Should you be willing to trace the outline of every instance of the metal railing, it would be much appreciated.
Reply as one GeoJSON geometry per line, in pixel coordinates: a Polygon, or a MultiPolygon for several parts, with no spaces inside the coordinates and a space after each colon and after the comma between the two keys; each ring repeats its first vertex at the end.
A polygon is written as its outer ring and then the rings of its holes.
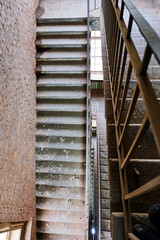
{"type": "Polygon", "coordinates": [[[89,190],[89,185],[90,179],[89,181],[90,165],[90,152],[91,145],[90,143],[91,139],[91,135],[90,116],[90,7],[89,0],[87,0],[87,90],[86,109],[86,177],[85,196],[85,240],[87,240],[89,236],[89,197],[90,199],[89,190]]]}
{"type": "Polygon", "coordinates": [[[98,210],[98,220],[97,218],[98,222],[97,221],[98,229],[98,238],[96,239],[101,240],[101,178],[100,171],[101,173],[100,169],[101,165],[100,167],[100,148],[99,127],[100,124],[99,119],[99,107],[97,102],[97,180],[98,196],[98,200],[97,204],[98,210]]]}
{"type": "Polygon", "coordinates": [[[151,82],[148,71],[150,62],[153,57],[156,59],[158,66],[160,63],[160,40],[158,36],[152,28],[136,8],[130,0],[107,0],[103,1],[106,36],[108,52],[109,72],[111,96],[112,100],[113,112],[117,149],[119,164],[119,170],[124,217],[125,239],[137,239],[132,233],[132,227],[130,201],[135,198],[151,191],[160,186],[160,177],[159,175],[137,189],[129,193],[128,187],[127,166],[138,147],[142,139],[150,127],[156,146],[156,150],[160,155],[160,105],[154,89],[151,82]],[[135,113],[135,107],[140,97],[142,100],[144,111],[144,115],[141,121],[139,129],[135,136],[133,141],[128,149],[124,151],[124,139],[127,138],[126,133],[132,118],[135,113]],[[146,45],[143,57],[141,61],[141,56],[136,47],[132,36],[134,27],[135,25],[143,38],[146,45]],[[134,76],[136,83],[128,106],[127,112],[124,117],[124,105],[125,107],[130,82],[133,76],[134,76]],[[125,19],[124,12],[128,12],[128,20],[125,19]]]}

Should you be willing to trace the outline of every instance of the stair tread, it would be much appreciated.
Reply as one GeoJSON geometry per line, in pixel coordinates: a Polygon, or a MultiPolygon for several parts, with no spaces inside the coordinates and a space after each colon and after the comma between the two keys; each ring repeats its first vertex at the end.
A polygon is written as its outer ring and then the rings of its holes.
{"type": "Polygon", "coordinates": [[[80,200],[76,199],[77,200],[71,199],[60,199],[53,198],[55,199],[45,198],[41,198],[37,197],[36,206],[37,209],[51,210],[55,210],[57,211],[59,210],[64,211],[68,211],[69,208],[69,211],[73,211],[74,212],[78,211],[84,212],[84,208],[85,204],[84,200],[80,200]]]}
{"type": "Polygon", "coordinates": [[[80,124],[82,125],[86,124],[86,119],[83,117],[79,118],[67,117],[62,118],[58,117],[49,117],[39,116],[38,115],[37,120],[36,122],[38,123],[47,124],[51,123],[50,124],[54,123],[52,124],[62,125],[60,124],[72,125],[70,124],[74,125],[78,125],[80,124]]]}
{"type": "Polygon", "coordinates": [[[55,155],[49,154],[51,155],[45,154],[37,154],[36,157],[36,161],[40,161],[38,162],[45,161],[49,161],[54,162],[54,161],[63,163],[64,162],[72,162],[77,163],[81,162],[79,163],[85,162],[85,156],[81,155],[81,156],[72,155],[74,156],[70,155],[58,155],[58,157],[55,153],[55,155]]]}
{"type": "Polygon", "coordinates": [[[54,186],[44,186],[39,185],[38,187],[37,185],[36,196],[37,197],[46,198],[55,199],[53,198],[60,199],[68,199],[72,200],[76,199],[83,200],[85,199],[85,187],[71,187],[65,186],[58,187],[54,186]]]}
{"type": "Polygon", "coordinates": [[[65,149],[69,150],[71,149],[78,150],[76,149],[83,150],[85,149],[85,143],[73,143],[75,142],[67,143],[63,143],[63,144],[60,142],[56,143],[58,142],[51,143],[53,142],[49,143],[51,142],[37,142],[36,144],[36,148],[40,148],[42,149],[46,148],[51,149],[62,149],[67,150],[65,149]]]}
{"type": "Polygon", "coordinates": [[[36,135],[51,136],[67,137],[84,137],[86,136],[85,131],[84,129],[84,131],[80,130],[71,130],[73,129],[66,130],[62,129],[54,130],[48,129],[50,130],[38,129],[40,130],[36,130],[36,135]]]}
{"type": "Polygon", "coordinates": [[[70,211],[70,209],[67,210],[69,211],[59,210],[49,210],[37,209],[36,214],[36,220],[41,221],[54,222],[61,223],[59,222],[72,223],[84,223],[84,215],[85,213],[82,207],[81,211],[70,211]]]}

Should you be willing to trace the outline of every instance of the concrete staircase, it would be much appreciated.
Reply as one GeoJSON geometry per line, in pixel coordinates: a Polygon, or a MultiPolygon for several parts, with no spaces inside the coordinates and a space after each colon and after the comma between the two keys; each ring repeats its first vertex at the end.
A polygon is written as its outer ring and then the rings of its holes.
{"type": "Polygon", "coordinates": [[[36,145],[36,184],[37,240],[71,240],[75,239],[80,240],[84,240],[85,226],[85,172],[86,110],[86,94],[87,72],[87,18],[75,19],[38,19],[37,24],[37,112],[36,145]]]}

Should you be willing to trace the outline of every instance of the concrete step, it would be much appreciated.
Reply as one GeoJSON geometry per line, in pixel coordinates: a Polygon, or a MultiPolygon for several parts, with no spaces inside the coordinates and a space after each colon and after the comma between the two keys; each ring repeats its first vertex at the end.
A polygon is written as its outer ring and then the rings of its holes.
{"type": "Polygon", "coordinates": [[[72,116],[72,118],[81,117],[85,117],[86,115],[86,110],[73,109],[74,110],[70,109],[58,109],[60,110],[49,108],[51,109],[40,108],[42,109],[37,109],[37,116],[46,116],[50,117],[48,116],[61,117],[68,117],[72,116]]]}
{"type": "Polygon", "coordinates": [[[70,162],[48,161],[50,160],[42,161],[42,160],[40,161],[36,160],[36,172],[39,173],[44,173],[61,174],[74,174],[72,175],[76,174],[77,176],[86,174],[85,173],[85,164],[80,162],[70,162]]]}
{"type": "Polygon", "coordinates": [[[37,119],[37,125],[44,127],[42,128],[46,128],[46,127],[50,126],[50,128],[55,127],[57,123],[57,127],[63,126],[65,123],[67,128],[67,126],[69,126],[73,125],[78,126],[84,126],[84,125],[86,122],[86,120],[84,116],[79,117],[81,116],[76,117],[76,115],[74,118],[70,116],[61,117],[57,116],[52,117],[46,116],[48,117],[44,116],[38,116],[37,119]]]}
{"type": "Polygon", "coordinates": [[[42,74],[40,75],[51,76],[85,76],[87,75],[87,71],[44,71],[36,69],[36,73],[39,75],[42,74]]]}
{"type": "Polygon", "coordinates": [[[69,25],[69,27],[67,26],[60,25],[54,26],[52,25],[48,26],[42,25],[37,27],[37,38],[54,37],[72,37],[70,38],[77,37],[83,37],[87,38],[87,26],[83,24],[81,30],[78,25],[69,25]]]}
{"type": "Polygon", "coordinates": [[[56,62],[53,64],[50,63],[50,62],[46,62],[42,64],[37,66],[36,69],[37,72],[41,71],[43,72],[47,71],[45,72],[61,72],[59,71],[66,72],[78,72],[87,71],[87,64],[83,62],[80,64],[76,62],[66,62],[62,64],[61,62],[56,62]]]}
{"type": "Polygon", "coordinates": [[[76,223],[68,223],[62,222],[64,223],[45,222],[37,221],[37,232],[39,232],[53,234],[73,235],[77,235],[84,236],[84,224],[76,223]]]}
{"type": "Polygon", "coordinates": [[[67,211],[69,210],[71,212],[84,212],[85,203],[84,200],[64,199],[59,199],[53,198],[55,199],[45,198],[37,197],[36,202],[36,209],[56,211],[67,211]]]}
{"type": "Polygon", "coordinates": [[[61,137],[76,138],[82,138],[86,137],[85,133],[85,129],[83,132],[80,128],[80,130],[76,130],[70,129],[69,130],[63,129],[59,128],[61,129],[52,130],[52,129],[43,130],[45,129],[37,129],[36,132],[36,136],[38,137],[42,136],[47,137],[53,137],[51,136],[57,137],[61,137]]]}
{"type": "Polygon", "coordinates": [[[80,151],[85,149],[85,145],[84,141],[83,143],[76,142],[70,141],[72,142],[62,142],[64,141],[60,142],[59,141],[55,142],[44,142],[40,141],[42,142],[37,142],[36,145],[36,149],[38,150],[42,150],[42,151],[46,149],[47,150],[51,150],[51,151],[55,149],[60,150],[66,150],[64,149],[71,150],[75,150],[80,151]]]}
{"type": "MultiPolygon", "coordinates": [[[[37,33],[41,31],[41,32],[50,31],[57,31],[61,32],[70,31],[74,32],[75,31],[87,31],[87,23],[83,22],[85,23],[73,23],[69,22],[71,23],[58,23],[50,24],[52,23],[46,24],[38,24],[37,29],[37,33]]],[[[74,36],[74,33],[73,34],[74,36]]]]}
{"type": "Polygon", "coordinates": [[[60,223],[60,222],[64,223],[76,223],[83,224],[84,222],[84,210],[82,207],[81,211],[70,211],[70,209],[67,210],[69,211],[59,210],[49,210],[37,209],[36,212],[36,220],[39,221],[43,222],[47,221],[53,223],[51,222],[55,222],[60,223]]]}
{"type": "Polygon", "coordinates": [[[44,172],[36,172],[36,185],[39,186],[47,186],[64,187],[85,187],[85,175],[76,175],[72,173],[73,174],[59,174],[44,172]]]}
{"type": "Polygon", "coordinates": [[[48,44],[46,45],[55,44],[72,44],[70,45],[77,44],[87,44],[87,35],[85,34],[77,35],[79,34],[75,35],[68,35],[64,34],[59,36],[57,33],[57,35],[53,35],[48,33],[46,35],[40,36],[38,37],[36,41],[36,45],[43,44],[48,44]]]}
{"type": "Polygon", "coordinates": [[[37,58],[86,58],[87,56],[87,52],[85,48],[83,49],[79,49],[77,48],[75,52],[75,49],[67,48],[69,49],[58,49],[54,48],[56,49],[43,49],[43,52],[42,50],[36,54],[37,58]]]}
{"type": "MultiPolygon", "coordinates": [[[[84,131],[85,129],[85,120],[84,122],[80,122],[74,123],[76,122],[71,123],[73,122],[69,122],[67,123],[66,121],[66,124],[61,122],[53,122],[53,123],[49,121],[50,122],[46,121],[47,122],[43,121],[44,120],[44,118],[39,117],[38,119],[39,119],[38,123],[36,125],[37,129],[48,129],[52,131],[53,130],[75,130],[79,131],[80,130],[84,131]],[[42,119],[43,119],[43,120],[40,120],[42,119]]],[[[71,120],[70,118],[69,120],[71,120]]]]}
{"type": "Polygon", "coordinates": [[[47,152],[47,150],[42,152],[41,150],[37,150],[36,159],[36,161],[48,161],[64,163],[64,162],[77,163],[84,163],[85,165],[85,159],[86,161],[85,155],[85,151],[73,151],[69,150],[70,154],[69,155],[67,150],[60,151],[62,150],[54,149],[55,150],[51,152],[48,150],[47,152]],[[72,151],[72,155],[71,153],[72,151]]]}
{"type": "Polygon", "coordinates": [[[38,24],[59,24],[57,23],[62,24],[75,24],[79,23],[78,24],[82,23],[86,24],[87,22],[87,18],[38,18],[37,21],[38,24]]]}
{"type": "Polygon", "coordinates": [[[57,234],[52,234],[44,233],[43,231],[43,234],[41,230],[38,234],[37,232],[37,236],[38,240],[47,240],[45,239],[50,240],[65,240],[63,239],[68,240],[76,240],[74,239],[79,240],[84,240],[84,236],[77,235],[73,235],[57,234]]]}
{"type": "Polygon", "coordinates": [[[37,103],[37,107],[36,108],[37,112],[39,111],[43,111],[44,109],[45,113],[47,111],[53,112],[54,111],[62,112],[60,111],[67,112],[65,111],[73,112],[74,115],[74,112],[82,112],[86,110],[86,107],[84,103],[78,103],[74,104],[70,102],[71,103],[64,103],[66,104],[60,103],[37,103]]]}
{"type": "Polygon", "coordinates": [[[75,49],[73,50],[80,49],[87,49],[87,44],[40,44],[42,43],[38,44],[38,43],[36,44],[37,50],[42,49],[60,49],[58,50],[65,49],[75,49]]]}
{"type": "MultiPolygon", "coordinates": [[[[60,87],[55,88],[49,87],[44,87],[40,89],[38,87],[37,96],[37,97],[41,96],[42,98],[42,96],[46,97],[46,96],[54,98],[55,97],[62,99],[63,96],[64,100],[66,99],[64,98],[71,98],[71,99],[75,97],[75,99],[78,98],[82,98],[86,97],[86,88],[84,88],[84,85],[82,88],[74,86],[76,87],[74,89],[73,87],[71,88],[64,87],[58,88],[60,87]]],[[[65,104],[65,101],[64,102],[65,104]]]]}
{"type": "Polygon", "coordinates": [[[73,63],[71,64],[75,63],[73,64],[78,63],[76,64],[86,63],[87,59],[88,58],[37,58],[36,60],[38,64],[44,64],[48,63],[46,64],[53,63],[60,63],[58,64],[62,63],[60,64],[65,63],[63,64],[68,63],[73,63]]]}
{"type": "Polygon", "coordinates": [[[85,198],[85,188],[83,187],[70,187],[64,186],[66,187],[61,186],[61,187],[52,186],[38,185],[36,188],[36,195],[37,197],[41,197],[53,199],[67,199],[84,200],[85,198]]]}
{"type": "Polygon", "coordinates": [[[52,85],[56,87],[56,84],[58,88],[59,84],[63,89],[63,85],[67,87],[67,85],[77,85],[77,87],[84,84],[85,86],[86,84],[86,79],[85,77],[73,76],[75,77],[70,76],[68,79],[66,76],[62,77],[54,78],[56,77],[52,78],[53,77],[48,78],[50,77],[46,78],[48,77],[39,76],[37,80],[38,80],[37,82],[37,86],[40,85],[52,85]]]}

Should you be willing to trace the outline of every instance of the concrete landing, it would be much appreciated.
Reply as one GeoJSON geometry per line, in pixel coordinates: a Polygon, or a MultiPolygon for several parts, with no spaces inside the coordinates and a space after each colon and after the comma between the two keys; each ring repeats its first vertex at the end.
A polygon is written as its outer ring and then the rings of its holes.
{"type": "Polygon", "coordinates": [[[38,14],[37,12],[38,17],[47,18],[74,18],[87,17],[87,0],[41,0],[39,9],[38,10],[38,14]]]}

